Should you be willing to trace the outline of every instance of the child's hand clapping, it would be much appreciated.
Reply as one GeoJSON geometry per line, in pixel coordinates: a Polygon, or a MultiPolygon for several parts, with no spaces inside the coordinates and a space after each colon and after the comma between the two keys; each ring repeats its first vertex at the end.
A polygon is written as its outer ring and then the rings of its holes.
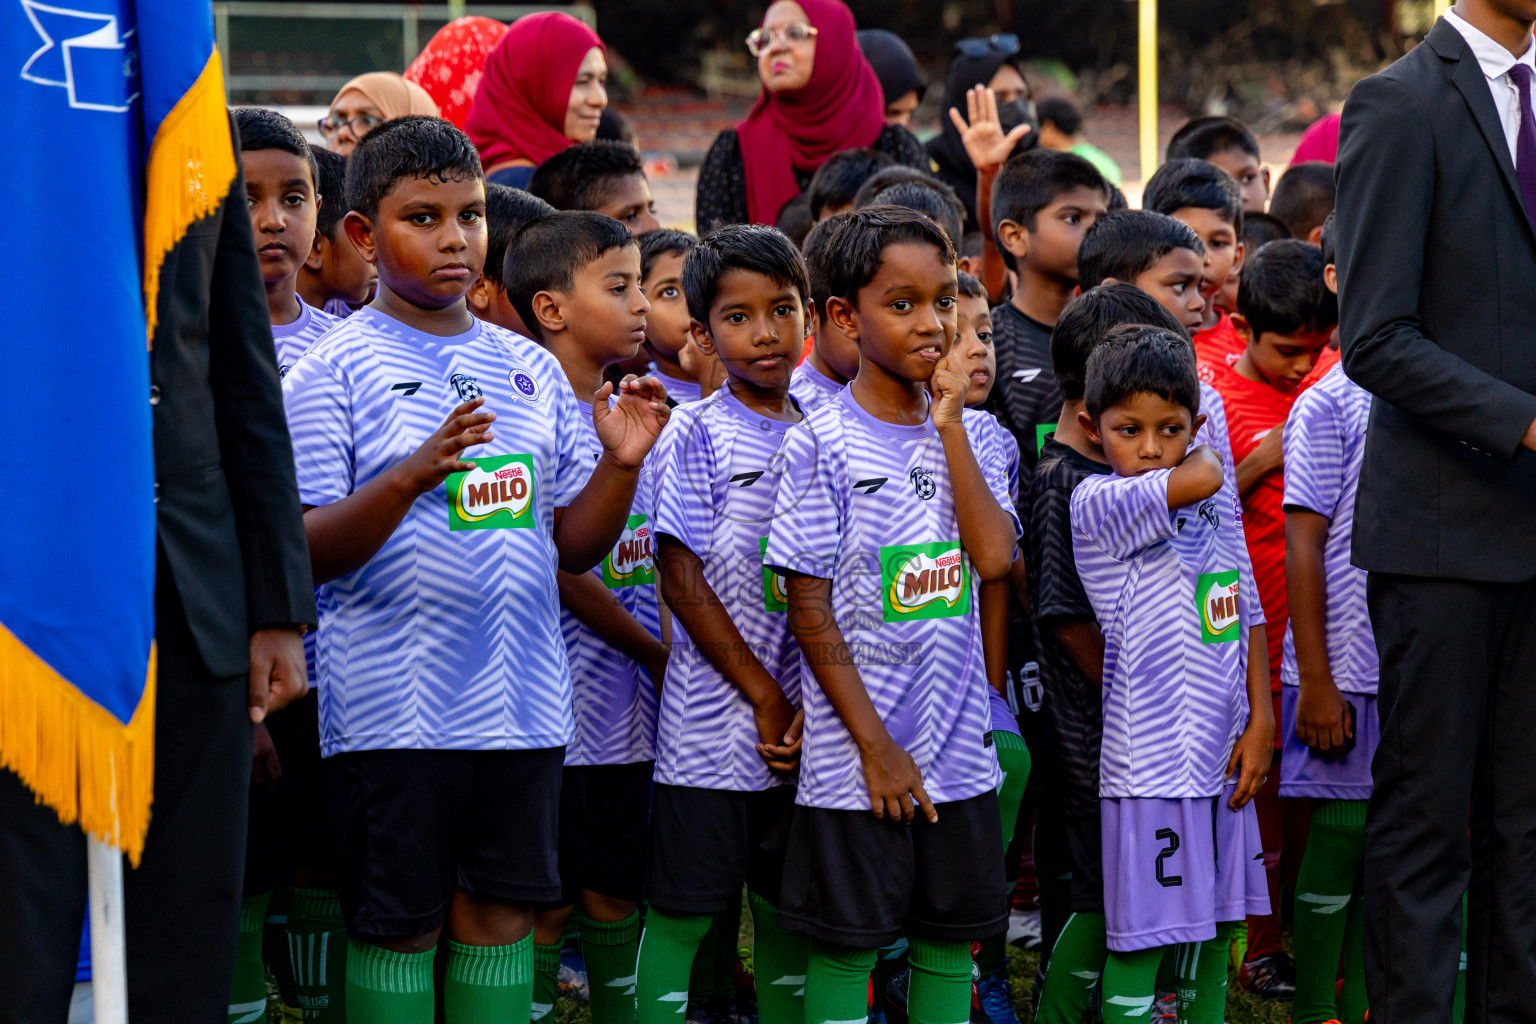
{"type": "Polygon", "coordinates": [[[605,383],[592,398],[594,427],[606,453],[624,469],[637,470],[653,446],[669,417],[670,409],[667,404],[665,387],[653,377],[628,375],[618,385],[618,398],[610,406],[609,399],[615,389],[611,383],[605,383]]]}

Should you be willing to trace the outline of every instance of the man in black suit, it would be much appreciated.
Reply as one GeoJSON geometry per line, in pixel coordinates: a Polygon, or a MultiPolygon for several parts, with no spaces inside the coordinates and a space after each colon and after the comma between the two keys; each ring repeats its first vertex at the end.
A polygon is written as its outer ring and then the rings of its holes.
{"type": "MultiPolygon", "coordinates": [[[[222,1024],[226,1017],[236,951],[254,722],[306,691],[301,628],[316,623],[310,568],[269,322],[239,173],[216,213],[193,224],[162,265],[151,365],[157,516],[156,638],[158,653],[154,801],[142,864],[124,871],[130,1021],[222,1024]]],[[[58,1024],[66,1016],[83,918],[86,874],[84,834],[35,801],[14,773],[0,770],[0,1024],[58,1024]]]]}
{"type": "Polygon", "coordinates": [[[1409,55],[1353,88],[1342,115],[1336,216],[1343,361],[1349,375],[1375,395],[1356,507],[1353,561],[1369,572],[1368,598],[1381,664],[1379,700],[1382,728],[1367,824],[1365,881],[1367,979],[1373,1023],[1449,1022],[1460,942],[1462,894],[1468,893],[1467,1022],[1530,1020],[1536,989],[1536,681],[1536,453],[1536,312],[1536,128],[1531,99],[1536,0],[1462,0],[1409,55]]]}

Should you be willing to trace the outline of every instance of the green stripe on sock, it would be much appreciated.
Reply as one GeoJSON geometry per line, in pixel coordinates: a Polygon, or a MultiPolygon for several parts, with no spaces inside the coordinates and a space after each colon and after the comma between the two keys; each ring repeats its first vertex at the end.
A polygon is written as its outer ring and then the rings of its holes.
{"type": "Polygon", "coordinates": [[[516,943],[491,947],[465,945],[451,940],[447,944],[449,954],[445,975],[443,997],[445,1019],[455,1024],[502,1024],[506,1022],[530,1020],[531,1015],[534,941],[531,933],[516,943]]]}
{"type": "Polygon", "coordinates": [[[637,911],[622,920],[611,922],[599,922],[579,914],[578,922],[581,941],[585,944],[612,946],[619,946],[638,939],[639,933],[639,916],[637,911]]]}
{"type": "Polygon", "coordinates": [[[270,892],[253,896],[247,897],[242,901],[239,922],[239,931],[243,933],[259,932],[264,925],[270,897],[270,892]]]}
{"type": "Polygon", "coordinates": [[[970,943],[962,941],[938,941],[911,937],[908,958],[911,968],[911,983],[909,993],[908,1016],[912,1024],[963,1024],[969,1019],[971,987],[971,968],[970,943]]]}
{"type": "Polygon", "coordinates": [[[436,948],[413,954],[396,952],[363,942],[349,941],[348,952],[348,986],[381,993],[410,994],[430,993],[434,990],[432,966],[436,953],[436,948]]]}
{"type": "Polygon", "coordinates": [[[1313,824],[1319,825],[1343,827],[1365,827],[1368,800],[1314,800],[1312,803],[1311,820],[1313,824]]]}
{"type": "Polygon", "coordinates": [[[340,921],[342,911],[338,894],[335,890],[295,888],[289,889],[289,914],[313,918],[333,918],[340,921]]]}

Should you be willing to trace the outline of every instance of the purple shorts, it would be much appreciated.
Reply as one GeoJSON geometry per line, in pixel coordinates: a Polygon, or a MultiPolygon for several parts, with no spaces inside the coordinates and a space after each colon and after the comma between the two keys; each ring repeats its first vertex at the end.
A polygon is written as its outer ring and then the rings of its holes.
{"type": "Polygon", "coordinates": [[[1235,813],[1226,806],[1233,787],[1229,785],[1220,798],[1103,798],[1100,802],[1107,947],[1124,952],[1215,938],[1217,921],[1241,920],[1248,914],[1268,914],[1269,906],[1257,817],[1252,802],[1235,813]]]}
{"type": "Polygon", "coordinates": [[[1010,708],[1006,699],[988,684],[989,706],[989,731],[1003,731],[1021,735],[1016,718],[1010,708]]]}
{"type": "Polygon", "coordinates": [[[1354,708],[1356,744],[1354,749],[1344,757],[1330,760],[1319,755],[1296,739],[1295,726],[1299,686],[1282,686],[1281,717],[1282,755],[1280,759],[1280,797],[1352,800],[1369,799],[1372,789],[1371,762],[1380,738],[1380,729],[1375,696],[1351,693],[1343,694],[1354,708]]]}

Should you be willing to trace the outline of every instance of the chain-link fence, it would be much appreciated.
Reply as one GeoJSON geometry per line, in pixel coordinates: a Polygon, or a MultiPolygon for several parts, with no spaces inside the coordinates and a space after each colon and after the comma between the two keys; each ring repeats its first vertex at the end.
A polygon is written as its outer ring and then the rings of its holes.
{"type": "Polygon", "coordinates": [[[540,10],[560,9],[596,27],[595,11],[587,3],[507,5],[330,3],[295,3],[270,0],[231,0],[214,4],[216,38],[225,63],[227,93],[230,103],[307,105],[328,103],[342,85],[357,74],[384,70],[402,72],[437,30],[460,15],[479,15],[506,22],[540,10]]]}

